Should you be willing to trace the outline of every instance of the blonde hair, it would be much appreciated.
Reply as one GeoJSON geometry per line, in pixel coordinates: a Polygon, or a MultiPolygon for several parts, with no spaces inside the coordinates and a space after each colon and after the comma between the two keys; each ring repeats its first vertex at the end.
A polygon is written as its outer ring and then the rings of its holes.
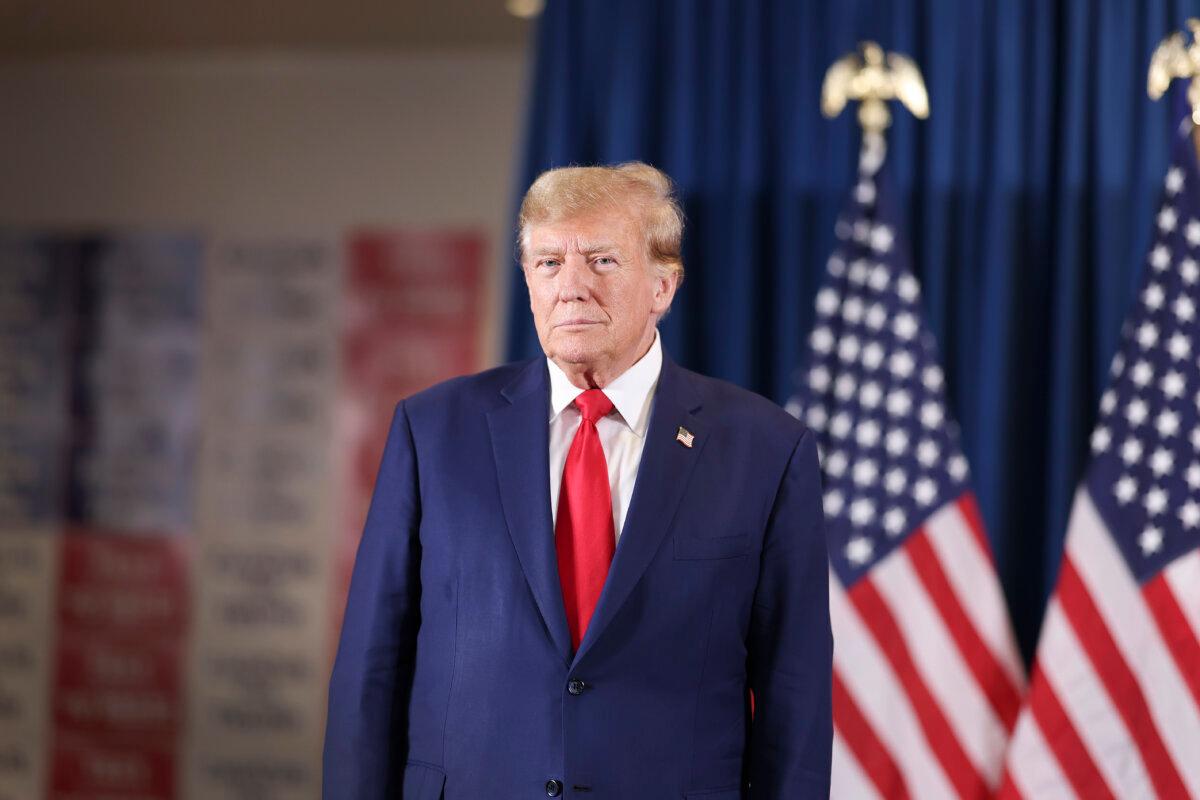
{"type": "Polygon", "coordinates": [[[602,208],[624,211],[635,206],[649,256],[664,276],[673,276],[677,285],[682,282],[684,274],[681,246],[684,218],[670,179],[665,173],[645,163],[634,161],[613,166],[565,167],[545,171],[534,181],[523,198],[518,219],[521,256],[528,247],[529,226],[563,219],[602,208]]]}

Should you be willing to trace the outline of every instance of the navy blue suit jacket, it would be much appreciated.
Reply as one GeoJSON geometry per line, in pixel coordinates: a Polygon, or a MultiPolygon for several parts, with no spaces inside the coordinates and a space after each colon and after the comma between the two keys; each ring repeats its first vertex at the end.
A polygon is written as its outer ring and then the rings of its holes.
{"type": "Polygon", "coordinates": [[[357,558],[330,689],[324,756],[324,793],[326,800],[539,798],[554,795],[591,800],[779,798],[785,800],[828,797],[830,776],[832,642],[828,614],[828,567],[817,451],[813,435],[773,403],[732,385],[690,372],[664,358],[631,505],[605,586],[578,652],[572,652],[558,578],[548,483],[548,371],[542,357],[439,384],[398,404],[357,558]],[[675,440],[680,425],[695,435],[690,449],[675,440]]]}

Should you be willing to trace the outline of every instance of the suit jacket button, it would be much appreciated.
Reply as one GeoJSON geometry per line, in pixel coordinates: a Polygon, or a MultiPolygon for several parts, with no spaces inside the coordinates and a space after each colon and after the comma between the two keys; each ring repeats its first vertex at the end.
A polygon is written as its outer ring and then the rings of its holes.
{"type": "Polygon", "coordinates": [[[581,695],[587,687],[586,683],[584,681],[577,679],[573,679],[569,681],[567,689],[570,695],[576,696],[581,695]]]}
{"type": "Polygon", "coordinates": [[[562,782],[556,779],[551,779],[546,782],[545,788],[547,795],[551,797],[557,797],[561,795],[563,787],[562,782]]]}

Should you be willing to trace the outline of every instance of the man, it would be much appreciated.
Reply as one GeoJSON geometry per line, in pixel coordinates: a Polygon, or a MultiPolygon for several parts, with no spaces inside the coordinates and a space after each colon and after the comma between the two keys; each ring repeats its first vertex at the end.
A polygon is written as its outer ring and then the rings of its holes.
{"type": "Polygon", "coordinates": [[[827,798],[831,743],[831,638],[818,459],[813,435],[778,407],[742,389],[683,370],[663,354],[655,324],[667,312],[682,275],[682,216],[665,174],[636,162],[617,167],[558,169],[543,174],[529,189],[520,212],[520,248],[534,319],[545,357],[442,383],[398,404],[357,559],[330,691],[324,762],[325,798],[484,799],[553,797],[625,800],[644,798],[827,798]]]}

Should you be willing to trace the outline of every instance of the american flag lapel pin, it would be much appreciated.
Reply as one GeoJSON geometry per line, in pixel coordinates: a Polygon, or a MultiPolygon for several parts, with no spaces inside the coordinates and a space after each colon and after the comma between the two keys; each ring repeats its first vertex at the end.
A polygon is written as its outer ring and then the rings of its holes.
{"type": "Polygon", "coordinates": [[[675,440],[688,448],[692,448],[694,441],[694,434],[681,425],[677,431],[675,440]]]}

